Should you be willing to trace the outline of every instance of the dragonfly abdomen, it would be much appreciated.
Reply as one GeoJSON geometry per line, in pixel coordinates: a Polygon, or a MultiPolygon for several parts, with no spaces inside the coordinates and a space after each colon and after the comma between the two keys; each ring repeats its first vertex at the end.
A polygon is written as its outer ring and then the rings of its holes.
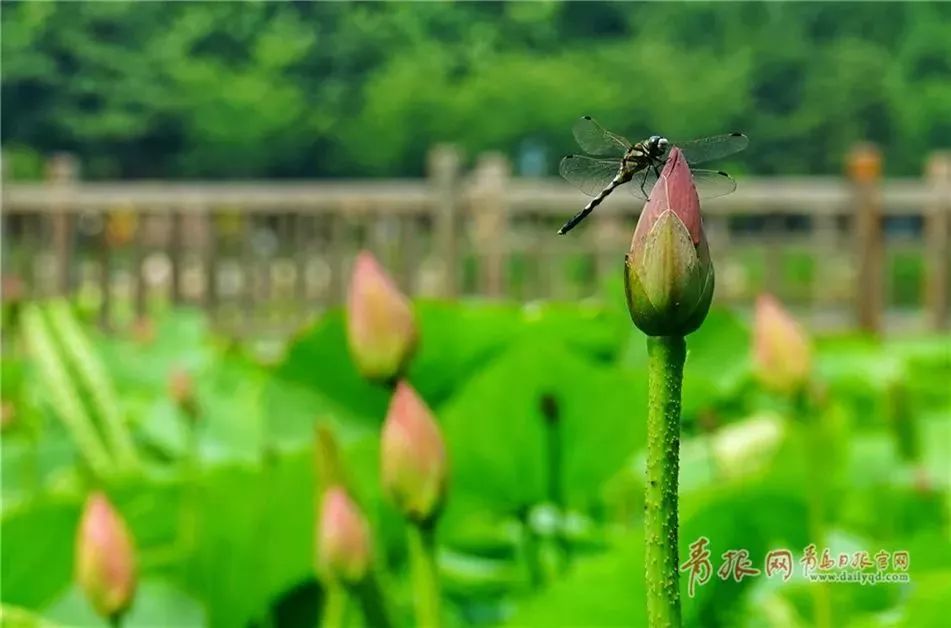
{"type": "Polygon", "coordinates": [[[622,171],[617,174],[605,188],[588,202],[585,207],[560,228],[557,235],[564,235],[575,226],[589,214],[618,186],[631,180],[633,173],[626,171],[622,171]]]}

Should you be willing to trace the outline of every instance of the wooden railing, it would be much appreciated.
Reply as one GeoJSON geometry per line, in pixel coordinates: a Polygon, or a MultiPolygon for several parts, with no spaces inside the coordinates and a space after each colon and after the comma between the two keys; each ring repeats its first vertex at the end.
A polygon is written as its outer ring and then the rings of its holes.
{"type": "MultiPolygon", "coordinates": [[[[605,282],[619,282],[621,264],[642,202],[619,190],[569,236],[555,237],[556,228],[585,202],[583,195],[558,179],[512,178],[502,155],[483,154],[470,172],[463,172],[460,155],[444,145],[432,150],[426,179],[289,182],[82,182],[72,159],[61,155],[51,161],[48,179],[41,183],[5,183],[2,190],[4,300],[69,294],[96,308],[103,326],[122,325],[166,303],[199,303],[224,325],[240,330],[291,326],[342,297],[354,252],[365,247],[375,251],[409,293],[423,296],[576,299],[597,294],[605,282]]],[[[849,159],[848,178],[740,178],[735,194],[704,203],[705,225],[717,270],[717,300],[742,303],[761,290],[773,291],[819,321],[879,331],[903,305],[914,327],[944,328],[948,321],[951,155],[934,153],[922,179],[880,179],[881,159],[874,147],[857,147],[849,159]],[[914,288],[895,269],[897,259],[913,269],[914,288]]]]}

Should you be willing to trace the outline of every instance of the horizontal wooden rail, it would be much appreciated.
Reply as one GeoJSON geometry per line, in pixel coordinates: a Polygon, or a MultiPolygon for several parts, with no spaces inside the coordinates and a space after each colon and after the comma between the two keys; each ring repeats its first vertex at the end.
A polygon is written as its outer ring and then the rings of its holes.
{"type": "MultiPolygon", "coordinates": [[[[6,183],[1,191],[4,210],[21,213],[80,212],[118,210],[191,213],[205,211],[211,208],[233,212],[279,213],[291,210],[304,213],[348,212],[355,213],[384,211],[397,214],[416,214],[430,212],[441,199],[425,181],[404,180],[335,181],[239,182],[147,182],[135,181],[116,183],[79,182],[59,185],[51,183],[6,183]]],[[[812,177],[740,178],[738,189],[733,194],[703,202],[704,211],[711,215],[751,215],[784,212],[808,215],[846,214],[851,212],[854,194],[849,183],[839,178],[812,177]]],[[[511,180],[504,193],[509,213],[559,214],[576,211],[585,198],[582,193],[558,179],[511,180]]],[[[934,206],[951,213],[946,201],[947,191],[916,179],[892,179],[882,182],[881,189],[884,215],[921,215],[923,207],[934,206]]],[[[645,201],[621,191],[609,197],[598,210],[599,214],[637,212],[645,201]]],[[[463,190],[463,198],[471,200],[475,191],[469,186],[463,190]]]]}
{"type": "MultiPolygon", "coordinates": [[[[36,183],[6,181],[2,187],[4,274],[4,295],[98,294],[101,318],[107,326],[118,308],[112,295],[124,292],[136,316],[145,313],[161,292],[169,302],[196,301],[213,313],[235,306],[240,316],[272,320],[274,309],[301,312],[341,301],[354,252],[363,247],[374,249],[408,292],[425,295],[571,299],[594,294],[605,282],[617,279],[618,263],[644,201],[620,188],[568,237],[554,237],[554,230],[581,207],[587,197],[560,179],[512,177],[507,159],[499,154],[482,155],[471,172],[463,172],[459,152],[444,145],[431,150],[427,178],[311,181],[81,181],[75,160],[61,154],[50,162],[47,181],[36,183]]],[[[922,178],[882,178],[882,157],[876,148],[861,144],[850,154],[846,177],[757,177],[737,175],[738,189],[731,195],[702,202],[718,278],[717,299],[742,302],[761,290],[783,292],[789,272],[809,275],[809,290],[792,295],[819,311],[833,310],[873,333],[882,328],[891,293],[910,294],[930,328],[947,328],[949,312],[951,201],[951,153],[934,153],[922,178]],[[924,274],[912,290],[890,259],[913,254],[924,274]],[[798,257],[793,272],[783,265],[789,256],[798,257]]]]}

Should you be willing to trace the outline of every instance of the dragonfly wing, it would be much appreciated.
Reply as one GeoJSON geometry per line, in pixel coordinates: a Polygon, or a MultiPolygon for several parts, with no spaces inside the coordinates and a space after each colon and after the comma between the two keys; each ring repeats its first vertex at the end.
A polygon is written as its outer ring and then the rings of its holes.
{"type": "MultiPolygon", "coordinates": [[[[737,185],[735,180],[728,174],[722,171],[691,169],[694,183],[701,199],[711,199],[727,195],[735,191],[737,185]]],[[[629,188],[632,193],[639,198],[648,199],[658,178],[653,168],[649,168],[644,171],[635,175],[629,188]]]]}
{"type": "Polygon", "coordinates": [[[704,170],[692,170],[693,179],[701,199],[711,199],[727,195],[735,191],[737,186],[736,181],[728,174],[722,171],[704,170]]]}
{"type": "Polygon", "coordinates": [[[573,128],[573,134],[580,147],[588,154],[599,156],[612,156],[621,157],[631,146],[630,142],[624,138],[606,130],[588,116],[583,116],[576,121],[573,128]]]}
{"type": "Polygon", "coordinates": [[[596,196],[606,187],[619,172],[620,164],[619,160],[598,159],[581,155],[567,155],[560,161],[559,172],[563,178],[589,196],[596,196]]]}
{"type": "Polygon", "coordinates": [[[748,146],[749,141],[747,136],[738,132],[703,138],[680,144],[676,144],[681,150],[688,163],[694,165],[724,157],[743,150],[748,146]]]}

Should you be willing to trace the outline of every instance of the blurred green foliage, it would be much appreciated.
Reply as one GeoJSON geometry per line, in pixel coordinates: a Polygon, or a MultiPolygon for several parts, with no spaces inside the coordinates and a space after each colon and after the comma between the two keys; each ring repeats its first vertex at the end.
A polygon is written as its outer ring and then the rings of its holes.
{"type": "Polygon", "coordinates": [[[944,3],[567,3],[545,2],[419,3],[6,3],[2,18],[2,132],[15,176],[37,175],[37,155],[67,149],[81,156],[86,177],[225,177],[409,175],[423,171],[426,150],[436,141],[458,142],[470,156],[484,150],[504,150],[514,157],[531,146],[540,148],[550,173],[560,153],[573,149],[569,127],[576,116],[587,113],[632,138],[656,131],[678,138],[742,129],[753,139],[741,161],[756,173],[840,173],[845,152],[854,141],[873,140],[885,147],[888,173],[918,175],[928,150],[951,147],[951,5],[944,3]]]}
{"type": "MultiPolygon", "coordinates": [[[[36,325],[5,330],[2,397],[13,411],[2,438],[2,613],[14,626],[42,625],[39,615],[55,623],[98,625],[71,580],[73,545],[80,506],[90,488],[104,486],[136,538],[143,581],[127,625],[315,626],[324,596],[314,573],[314,425],[321,420],[336,432],[356,497],[371,521],[387,592],[406,626],[411,615],[401,519],[379,495],[378,443],[388,394],[361,381],[349,359],[341,311],[330,312],[294,337],[278,363],[265,365],[239,347],[222,341],[196,312],[176,311],[156,320],[151,333],[108,337],[70,322],[62,304],[39,306],[24,320],[56,321],[42,355],[30,354],[36,325]],[[76,387],[75,401],[96,433],[107,434],[107,418],[119,416],[132,435],[139,465],[125,472],[92,474],[80,443],[64,425],[57,388],[76,387]],[[168,391],[169,375],[181,369],[193,380],[198,421],[191,420],[168,391]],[[84,348],[80,365],[64,342],[63,328],[84,348]],[[72,376],[50,379],[51,363],[72,376]],[[110,391],[108,413],[102,407],[102,387],[110,391]],[[97,378],[80,375],[94,362],[97,378]]],[[[423,341],[408,378],[434,410],[447,439],[452,469],[449,501],[439,528],[439,561],[451,624],[643,626],[643,461],[646,345],[620,309],[583,305],[418,302],[416,308],[423,341]]],[[[884,341],[852,336],[817,338],[815,373],[821,397],[813,415],[805,418],[759,388],[750,374],[748,325],[730,311],[716,310],[690,339],[685,375],[681,488],[681,556],[700,535],[709,537],[715,569],[726,549],[746,548],[757,565],[770,548],[789,547],[797,557],[817,533],[809,514],[817,501],[826,505],[822,531],[832,551],[908,550],[911,556],[910,583],[830,586],[834,626],[941,626],[950,584],[948,445],[951,441],[951,339],[947,335],[884,341]]],[[[683,603],[689,626],[813,626],[815,586],[798,575],[786,583],[761,576],[736,582],[714,578],[683,603]]]]}

